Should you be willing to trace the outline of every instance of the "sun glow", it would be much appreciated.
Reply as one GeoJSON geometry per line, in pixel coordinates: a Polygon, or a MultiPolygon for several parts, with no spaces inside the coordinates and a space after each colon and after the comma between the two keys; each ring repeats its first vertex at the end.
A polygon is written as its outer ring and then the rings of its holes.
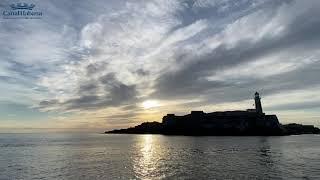
{"type": "Polygon", "coordinates": [[[143,102],[142,105],[143,108],[146,109],[152,108],[160,106],[159,102],[155,100],[147,100],[143,102]]]}

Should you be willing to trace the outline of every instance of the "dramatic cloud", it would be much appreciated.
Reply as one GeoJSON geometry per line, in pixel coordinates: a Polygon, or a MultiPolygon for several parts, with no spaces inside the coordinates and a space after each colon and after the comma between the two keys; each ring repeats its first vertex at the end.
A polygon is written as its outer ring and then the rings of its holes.
{"type": "MultiPolygon", "coordinates": [[[[161,116],[166,113],[185,113],[192,109],[203,109],[207,111],[251,108],[251,95],[256,91],[261,92],[266,110],[271,113],[277,113],[282,121],[287,122],[299,120],[319,124],[316,119],[320,119],[318,107],[320,99],[314,97],[320,90],[319,74],[320,70],[320,36],[317,35],[320,30],[320,2],[316,0],[303,1],[293,0],[241,0],[237,1],[193,0],[138,1],[124,0],[108,2],[97,0],[91,2],[58,0],[60,1],[35,1],[36,7],[44,12],[44,17],[39,20],[26,20],[0,19],[1,56],[0,69],[0,92],[5,95],[0,100],[2,104],[22,104],[40,114],[46,113],[53,115],[43,121],[57,122],[60,128],[63,123],[76,127],[109,128],[135,124],[143,120],[161,120],[161,116]],[[142,103],[149,100],[155,100],[160,103],[156,108],[144,109],[142,103]]],[[[6,9],[11,2],[7,0],[0,3],[0,7],[6,9]]],[[[10,121],[5,114],[2,118],[10,121]]]]}

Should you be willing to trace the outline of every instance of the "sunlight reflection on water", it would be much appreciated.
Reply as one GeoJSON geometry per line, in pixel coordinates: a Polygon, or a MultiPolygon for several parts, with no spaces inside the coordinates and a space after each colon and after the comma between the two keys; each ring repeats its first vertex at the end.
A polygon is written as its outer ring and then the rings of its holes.
{"type": "Polygon", "coordinates": [[[139,141],[140,155],[135,156],[134,159],[134,170],[137,175],[142,178],[148,177],[149,173],[155,169],[156,167],[155,161],[153,161],[153,150],[152,148],[153,144],[153,139],[152,135],[142,135],[138,137],[139,139],[139,141]]]}
{"type": "Polygon", "coordinates": [[[163,178],[164,174],[159,173],[158,171],[160,163],[163,158],[162,156],[166,156],[167,155],[160,152],[162,152],[159,145],[160,144],[159,139],[153,135],[141,135],[137,137],[138,139],[138,143],[137,148],[139,148],[138,152],[133,158],[134,165],[133,166],[136,176],[142,179],[155,178],[163,178]]]}

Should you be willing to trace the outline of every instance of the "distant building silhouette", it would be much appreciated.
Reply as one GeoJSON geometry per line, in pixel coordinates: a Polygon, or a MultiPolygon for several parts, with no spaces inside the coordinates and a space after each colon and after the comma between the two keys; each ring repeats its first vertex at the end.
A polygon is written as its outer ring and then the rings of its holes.
{"type": "Polygon", "coordinates": [[[254,93],[255,109],[240,110],[230,111],[222,111],[206,113],[202,111],[193,111],[189,114],[181,116],[177,116],[174,114],[168,114],[164,116],[162,121],[163,127],[165,133],[174,134],[200,134],[231,135],[229,134],[237,135],[241,134],[244,135],[261,134],[259,135],[273,134],[277,134],[281,132],[280,128],[280,124],[278,120],[276,115],[265,115],[262,110],[261,99],[258,92],[254,93]]]}

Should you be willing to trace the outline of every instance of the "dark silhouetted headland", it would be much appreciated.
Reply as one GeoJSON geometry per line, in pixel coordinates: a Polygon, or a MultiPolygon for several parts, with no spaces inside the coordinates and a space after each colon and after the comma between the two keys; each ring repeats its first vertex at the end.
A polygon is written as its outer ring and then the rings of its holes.
{"type": "Polygon", "coordinates": [[[256,92],[254,97],[255,101],[255,109],[249,109],[245,111],[230,111],[206,113],[202,111],[193,111],[189,114],[182,116],[177,116],[174,114],[168,114],[162,118],[162,123],[156,122],[146,122],[134,127],[126,129],[115,130],[106,132],[104,133],[134,134],[156,134],[179,135],[221,135],[248,136],[253,135],[266,136],[281,135],[304,134],[320,134],[320,129],[310,125],[304,125],[294,124],[282,125],[280,124],[276,115],[267,115],[263,112],[259,94],[256,92]]]}

